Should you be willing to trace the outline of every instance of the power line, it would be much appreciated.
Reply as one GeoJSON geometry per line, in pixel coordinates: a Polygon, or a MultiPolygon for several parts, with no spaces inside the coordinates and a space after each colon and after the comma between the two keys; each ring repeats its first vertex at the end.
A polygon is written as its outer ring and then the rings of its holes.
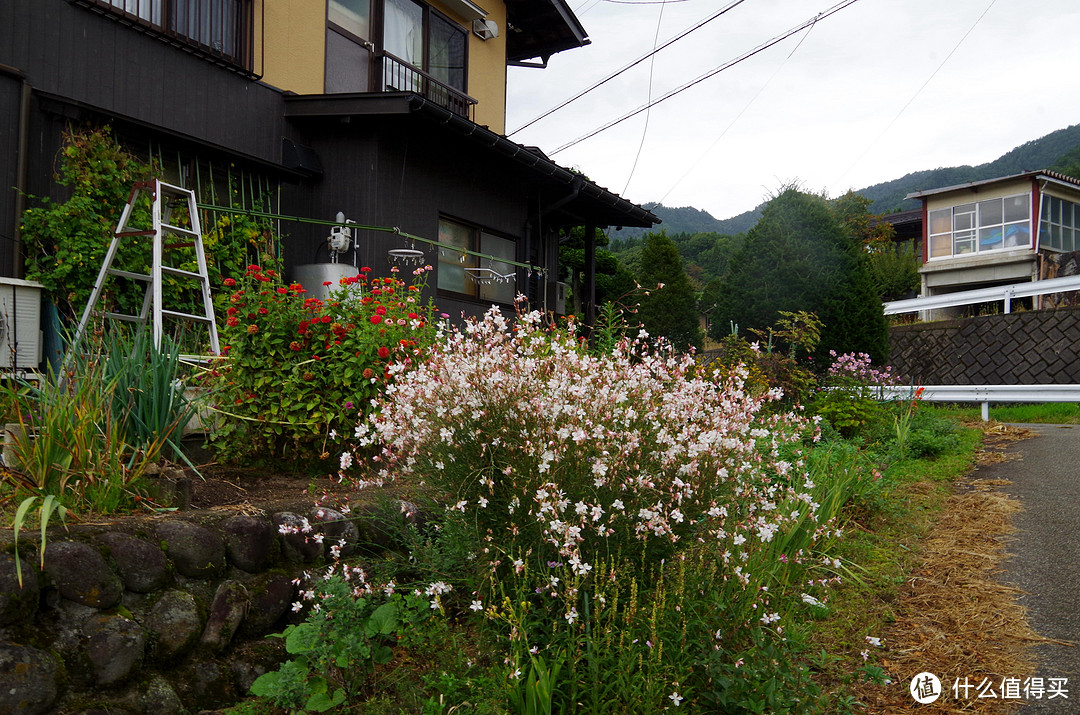
{"type": "Polygon", "coordinates": [[[718,67],[642,106],[548,153],[552,156],[615,126],[632,117],[693,87],[723,71],[742,62],[771,47],[817,22],[830,16],[854,4],[857,0],[844,0],[836,5],[746,53],[718,67]]]}
{"type": "Polygon", "coordinates": [[[712,150],[738,121],[772,82],[803,43],[809,35],[816,23],[814,22],[780,65],[717,137],[707,149],[699,154],[697,159],[658,201],[657,203],[662,203],[705,159],[712,150]]]}
{"type": "MultiPolygon", "coordinates": [[[[642,132],[641,140],[625,185],[622,194],[626,194],[642,153],[648,129],[650,113],[646,112],[645,122],[642,132]]],[[[647,96],[648,101],[652,100],[653,77],[655,63],[655,53],[650,61],[649,78],[647,96]]],[[[656,31],[654,35],[654,52],[658,40],[663,14],[664,7],[662,3],[658,17],[656,31]]]]}
{"type": "Polygon", "coordinates": [[[702,21],[669,40],[659,47],[655,47],[652,51],[646,54],[551,109],[538,116],[506,135],[510,137],[570,104],[624,73],[654,55],[721,16],[747,0],[735,0],[727,6],[708,18],[702,21]]]}
{"type": "Polygon", "coordinates": [[[997,0],[991,0],[986,8],[926,80],[908,100],[899,111],[880,133],[840,176],[833,184],[837,184],[861,161],[892,127],[939,72],[995,4],[997,0]]]}

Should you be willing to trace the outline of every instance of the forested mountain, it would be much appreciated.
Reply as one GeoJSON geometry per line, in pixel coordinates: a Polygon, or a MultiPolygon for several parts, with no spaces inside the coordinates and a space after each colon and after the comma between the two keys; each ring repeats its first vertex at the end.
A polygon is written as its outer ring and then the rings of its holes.
{"type": "MultiPolygon", "coordinates": [[[[910,173],[900,178],[860,189],[855,192],[873,201],[869,210],[875,214],[918,208],[918,201],[903,199],[910,193],[1041,169],[1049,169],[1080,176],[1080,123],[1049,134],[1015,148],[993,161],[975,166],[944,167],[910,173]]],[[[735,235],[749,230],[761,216],[761,206],[727,219],[716,219],[705,211],[690,207],[673,208],[656,203],[648,203],[643,205],[664,221],[656,229],[666,231],[669,235],[683,233],[715,233],[725,235],[735,235]]],[[[611,235],[615,242],[642,235],[646,230],[628,228],[611,235]]]]}

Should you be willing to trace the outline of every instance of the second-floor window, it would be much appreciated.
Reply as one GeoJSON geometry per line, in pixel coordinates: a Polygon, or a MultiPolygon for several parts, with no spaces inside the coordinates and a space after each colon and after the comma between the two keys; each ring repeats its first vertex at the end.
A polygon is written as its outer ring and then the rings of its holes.
{"type": "Polygon", "coordinates": [[[140,26],[180,40],[211,55],[250,70],[250,21],[251,5],[249,0],[84,0],[90,4],[107,8],[116,13],[135,18],[140,26]]]}
{"type": "Polygon", "coordinates": [[[377,91],[414,91],[467,117],[473,101],[466,96],[468,35],[466,29],[445,17],[427,5],[411,0],[328,0],[327,56],[325,91],[329,93],[377,91]]]}
{"type": "Polygon", "coordinates": [[[1045,195],[1043,199],[1039,243],[1041,248],[1047,248],[1055,251],[1070,252],[1080,249],[1080,205],[1070,201],[1053,196],[1045,195]]]}
{"type": "Polygon", "coordinates": [[[1011,196],[966,203],[929,212],[929,255],[931,259],[1031,246],[1030,194],[1019,194],[1011,196]]]}

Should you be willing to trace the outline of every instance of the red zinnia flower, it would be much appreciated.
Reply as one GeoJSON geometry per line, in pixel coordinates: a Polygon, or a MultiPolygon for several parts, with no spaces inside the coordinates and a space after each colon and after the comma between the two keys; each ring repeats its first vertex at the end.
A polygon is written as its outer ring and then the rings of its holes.
{"type": "Polygon", "coordinates": [[[229,317],[226,322],[226,324],[230,327],[234,327],[238,325],[238,319],[235,317],[229,317]]]}
{"type": "Polygon", "coordinates": [[[375,311],[377,315],[385,315],[387,311],[385,307],[383,306],[378,306],[375,311]]]}
{"type": "Polygon", "coordinates": [[[379,357],[384,359],[389,357],[390,351],[388,347],[383,346],[379,347],[377,352],[379,357]]]}
{"type": "Polygon", "coordinates": [[[282,295],[287,294],[288,290],[288,289],[283,286],[280,286],[276,289],[277,293],[282,294],[282,295]]]}
{"type": "Polygon", "coordinates": [[[232,278],[226,278],[223,282],[224,285],[229,287],[234,286],[236,285],[236,281],[232,278]]]}
{"type": "Polygon", "coordinates": [[[371,316],[370,321],[373,325],[377,325],[382,322],[382,316],[380,315],[375,315],[371,316]]]}
{"type": "Polygon", "coordinates": [[[371,268],[367,267],[363,267],[359,270],[363,273],[367,273],[371,271],[371,268]]]}

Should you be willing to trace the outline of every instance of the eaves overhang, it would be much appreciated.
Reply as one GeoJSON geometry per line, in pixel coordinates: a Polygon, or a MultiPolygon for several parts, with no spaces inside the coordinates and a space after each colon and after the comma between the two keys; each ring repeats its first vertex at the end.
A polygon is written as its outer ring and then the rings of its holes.
{"type": "Polygon", "coordinates": [[[285,116],[287,120],[322,118],[339,120],[344,117],[410,115],[442,126],[485,151],[517,166],[522,175],[534,184],[565,189],[573,198],[564,202],[559,209],[559,215],[567,224],[650,228],[661,221],[652,212],[627,200],[577,173],[552,161],[535,148],[518,144],[435,103],[408,92],[285,96],[285,116]]]}
{"type": "Polygon", "coordinates": [[[538,58],[545,62],[553,54],[567,50],[582,47],[590,43],[587,33],[565,0],[507,0],[507,64],[515,64],[538,58]]]}

